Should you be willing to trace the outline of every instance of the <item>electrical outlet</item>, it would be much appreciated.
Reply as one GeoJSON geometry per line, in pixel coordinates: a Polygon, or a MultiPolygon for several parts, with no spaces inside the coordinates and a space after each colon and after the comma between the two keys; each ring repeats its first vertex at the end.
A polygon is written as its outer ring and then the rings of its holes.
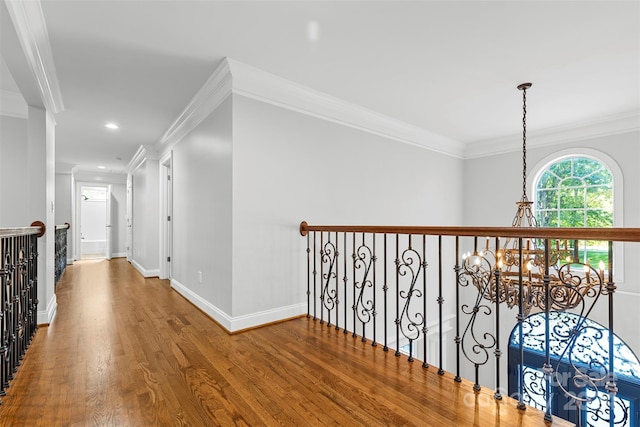
{"type": "Polygon", "coordinates": [[[203,278],[202,271],[198,271],[198,282],[201,283],[203,282],[203,278]]]}

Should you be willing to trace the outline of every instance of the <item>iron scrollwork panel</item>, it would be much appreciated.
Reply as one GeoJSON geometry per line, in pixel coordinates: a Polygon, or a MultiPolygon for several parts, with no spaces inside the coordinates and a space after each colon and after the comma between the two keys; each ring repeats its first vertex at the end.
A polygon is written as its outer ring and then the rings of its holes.
{"type": "MultiPolygon", "coordinates": [[[[376,258],[371,248],[365,244],[365,240],[363,235],[363,243],[353,252],[354,274],[354,285],[356,293],[356,297],[352,308],[356,314],[357,318],[361,323],[363,329],[362,336],[363,341],[366,340],[365,325],[370,323],[376,314],[373,297],[373,292],[375,292],[374,285],[372,278],[372,268],[376,258]]],[[[354,324],[354,333],[356,328],[354,324]]]]}
{"type": "MultiPolygon", "coordinates": [[[[398,282],[397,298],[403,307],[399,312],[395,322],[403,337],[409,341],[409,360],[413,361],[413,343],[422,336],[425,340],[427,330],[426,323],[426,313],[424,313],[424,305],[420,299],[425,298],[424,291],[419,288],[419,278],[426,273],[427,262],[421,254],[411,246],[411,239],[409,238],[409,247],[403,251],[400,257],[396,259],[398,282]]],[[[399,336],[397,346],[400,347],[399,336]]],[[[396,355],[400,355],[397,350],[396,355]]]]}

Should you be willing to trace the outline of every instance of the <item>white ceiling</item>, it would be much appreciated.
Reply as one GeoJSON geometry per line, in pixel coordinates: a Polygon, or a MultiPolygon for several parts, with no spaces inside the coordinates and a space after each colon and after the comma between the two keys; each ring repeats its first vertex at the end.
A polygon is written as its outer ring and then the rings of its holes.
{"type": "Polygon", "coordinates": [[[640,1],[286,1],[73,1],[55,0],[42,3],[65,110],[56,115],[57,161],[91,169],[101,164],[112,170],[123,170],[140,144],[155,144],[225,56],[468,145],[521,132],[521,94],[515,86],[528,80],[534,84],[528,95],[528,128],[532,131],[583,124],[640,111],[640,1]],[[309,40],[308,31],[310,21],[317,22],[318,41],[309,40]],[[116,121],[122,128],[115,133],[103,127],[106,121],[116,121]]]}

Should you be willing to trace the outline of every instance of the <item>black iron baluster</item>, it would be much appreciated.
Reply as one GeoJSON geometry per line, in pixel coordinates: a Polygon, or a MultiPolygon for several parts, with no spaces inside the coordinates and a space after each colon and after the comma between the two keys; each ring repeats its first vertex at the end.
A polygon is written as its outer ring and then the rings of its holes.
{"type": "MultiPolygon", "coordinates": [[[[517,317],[518,323],[519,345],[519,369],[518,376],[519,374],[518,387],[518,409],[522,410],[526,410],[526,406],[524,402],[524,395],[523,391],[524,385],[524,358],[523,323],[525,319],[524,310],[524,302],[523,270],[522,272],[523,264],[520,260],[518,275],[519,281],[518,309],[519,308],[517,317]]],[[[518,238],[518,259],[523,261],[523,251],[522,246],[523,242],[522,238],[518,238]]]]}
{"type": "Polygon", "coordinates": [[[338,232],[335,232],[335,292],[335,312],[336,314],[335,329],[339,329],[339,270],[339,253],[338,249],[339,247],[339,243],[338,232]]]}
{"type": "Polygon", "coordinates": [[[311,249],[310,248],[310,235],[308,232],[306,237],[307,245],[306,251],[307,255],[307,318],[311,317],[310,316],[311,306],[311,300],[310,302],[311,294],[310,285],[311,279],[310,256],[311,249]]]}
{"type": "Polygon", "coordinates": [[[545,421],[552,421],[551,409],[552,399],[552,395],[550,391],[551,381],[551,376],[553,373],[553,368],[550,362],[550,325],[549,318],[551,302],[550,297],[549,257],[549,239],[545,239],[544,256],[544,275],[543,279],[545,296],[545,362],[542,369],[545,375],[545,394],[546,402],[545,415],[544,417],[545,421]]]}
{"type": "Polygon", "coordinates": [[[376,295],[376,288],[377,290],[376,281],[376,263],[377,259],[376,250],[376,235],[375,233],[372,234],[373,244],[372,242],[373,251],[373,255],[372,259],[373,267],[373,305],[372,309],[373,323],[373,330],[372,345],[373,347],[377,346],[376,335],[377,316],[376,295]]]}
{"type": "Polygon", "coordinates": [[[443,306],[444,300],[442,292],[443,288],[442,261],[443,257],[442,250],[442,235],[438,235],[438,299],[437,299],[439,310],[439,364],[438,375],[444,375],[443,363],[443,306]]]}
{"type": "MultiPolygon", "coordinates": [[[[500,285],[501,271],[497,263],[494,267],[495,287],[495,320],[496,336],[497,338],[494,353],[496,361],[496,390],[493,397],[497,400],[501,400],[502,398],[500,387],[501,387],[500,380],[500,359],[501,355],[500,344],[500,313],[499,309],[500,305],[500,291],[501,287],[500,285]]],[[[498,254],[500,249],[500,241],[499,237],[496,237],[495,242],[495,253],[498,254]]]]}
{"type": "Polygon", "coordinates": [[[317,313],[316,309],[317,303],[317,266],[316,262],[317,254],[316,237],[316,233],[314,230],[313,235],[313,292],[313,320],[317,319],[316,313],[317,313]]]}
{"type": "Polygon", "coordinates": [[[459,236],[455,236],[455,264],[454,268],[456,279],[455,285],[456,313],[456,335],[454,341],[456,344],[456,374],[454,379],[457,383],[462,381],[460,374],[461,347],[460,324],[460,300],[459,295],[461,266],[460,265],[459,242],[459,236]]]}
{"type": "MultiPolygon", "coordinates": [[[[343,288],[344,298],[344,322],[343,333],[347,335],[348,327],[347,329],[348,316],[347,291],[348,287],[347,266],[347,243],[346,245],[347,238],[347,234],[348,233],[344,232],[343,237],[343,251],[344,255],[343,258],[344,276],[343,280],[344,284],[343,288]]],[[[336,330],[338,327],[336,324],[336,330]]]]}
{"type": "Polygon", "coordinates": [[[324,282],[325,278],[324,271],[324,262],[325,256],[324,247],[325,249],[324,242],[324,232],[320,232],[320,281],[321,279],[320,288],[320,325],[324,324],[324,291],[325,287],[324,282]]]}
{"type": "Polygon", "coordinates": [[[352,336],[354,338],[357,336],[356,331],[356,312],[357,308],[356,303],[356,261],[357,257],[356,253],[357,249],[356,244],[356,235],[354,231],[352,241],[353,245],[352,250],[353,248],[353,256],[352,254],[353,264],[352,268],[353,276],[353,283],[352,290],[353,288],[352,310],[353,320],[352,329],[353,327],[352,336]]]}
{"type": "Polygon", "coordinates": [[[6,356],[6,348],[5,344],[6,330],[6,323],[7,319],[5,310],[6,304],[6,281],[9,280],[10,268],[10,257],[8,249],[8,239],[2,238],[0,241],[0,247],[2,251],[2,258],[0,262],[0,329],[0,396],[6,395],[5,389],[6,375],[6,368],[5,364],[6,356]]]}
{"type": "Polygon", "coordinates": [[[428,368],[427,357],[427,335],[428,329],[426,320],[427,318],[427,277],[426,270],[427,266],[426,239],[426,235],[423,235],[422,254],[423,261],[422,265],[423,279],[423,309],[424,321],[422,329],[423,337],[423,361],[422,368],[428,368]]]}
{"type": "MultiPolygon", "coordinates": [[[[605,384],[605,388],[609,395],[609,423],[610,427],[615,427],[615,398],[618,391],[617,383],[614,368],[614,360],[615,356],[614,349],[614,302],[613,300],[616,287],[613,281],[613,241],[608,241],[608,272],[607,285],[609,318],[608,321],[609,335],[608,339],[609,367],[609,377],[605,384]]],[[[601,282],[604,278],[600,278],[601,282]]]]}
{"type": "MultiPolygon", "coordinates": [[[[365,305],[364,296],[367,285],[369,268],[371,264],[371,259],[368,266],[365,259],[365,269],[361,284],[361,288],[360,293],[358,300],[355,304],[356,308],[361,301],[363,307],[363,311],[366,309],[365,305]]],[[[366,343],[366,323],[364,319],[360,319],[362,326],[362,334],[361,341],[366,343]]],[[[362,247],[366,247],[365,237],[365,233],[362,233],[362,247]]],[[[361,259],[360,255],[358,250],[358,258],[361,259]]],[[[354,333],[356,329],[354,324],[354,333]]]]}
{"type": "Polygon", "coordinates": [[[387,270],[387,233],[384,233],[384,261],[383,265],[384,269],[384,283],[383,287],[384,307],[384,317],[383,321],[384,327],[384,345],[383,350],[388,352],[388,313],[387,296],[388,286],[387,277],[388,279],[387,270]]]}
{"type": "Polygon", "coordinates": [[[400,235],[396,234],[396,261],[395,259],[396,268],[396,317],[395,321],[396,325],[396,349],[395,356],[398,357],[400,356],[400,311],[399,304],[400,296],[399,273],[399,267],[400,263],[399,254],[399,236],[400,235]]]}

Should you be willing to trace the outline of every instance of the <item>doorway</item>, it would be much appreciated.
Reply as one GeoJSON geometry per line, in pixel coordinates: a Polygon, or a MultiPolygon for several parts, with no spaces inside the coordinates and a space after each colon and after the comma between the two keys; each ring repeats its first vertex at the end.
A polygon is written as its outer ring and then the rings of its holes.
{"type": "Polygon", "coordinates": [[[172,152],[170,152],[160,161],[161,167],[161,203],[162,223],[160,239],[160,254],[161,258],[160,267],[160,278],[165,279],[171,279],[172,275],[172,256],[173,234],[172,220],[173,204],[172,162],[172,152]]]}
{"type": "Polygon", "coordinates": [[[78,234],[79,238],[79,259],[111,259],[111,191],[110,186],[91,185],[81,184],[79,190],[78,210],[80,229],[78,234]]]}

